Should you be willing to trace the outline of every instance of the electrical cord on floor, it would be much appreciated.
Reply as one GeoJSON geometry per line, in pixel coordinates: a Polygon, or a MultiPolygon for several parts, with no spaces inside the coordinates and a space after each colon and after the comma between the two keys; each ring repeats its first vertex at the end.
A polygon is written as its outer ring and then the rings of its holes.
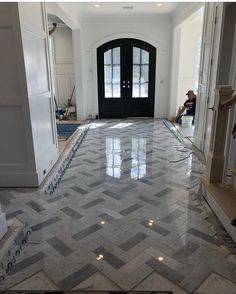
{"type": "Polygon", "coordinates": [[[188,154],[189,155],[185,157],[177,160],[169,160],[169,163],[177,163],[185,160],[189,158],[192,153],[193,155],[193,152],[191,152],[188,154]]]}

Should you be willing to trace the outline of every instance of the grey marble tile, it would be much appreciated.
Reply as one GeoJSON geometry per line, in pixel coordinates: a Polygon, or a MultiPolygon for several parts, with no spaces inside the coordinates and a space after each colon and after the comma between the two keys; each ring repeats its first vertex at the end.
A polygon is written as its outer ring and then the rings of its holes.
{"type": "Polygon", "coordinates": [[[141,232],[139,233],[138,233],[132,237],[128,239],[128,240],[118,246],[124,251],[127,251],[132,248],[139,243],[143,241],[147,238],[147,235],[141,232]]]}
{"type": "Polygon", "coordinates": [[[168,194],[173,191],[172,189],[168,187],[169,188],[166,188],[159,192],[155,194],[155,196],[160,197],[162,197],[166,195],[167,194],[168,194]]]}
{"type": "Polygon", "coordinates": [[[125,265],[125,262],[124,262],[119,258],[104,248],[104,247],[101,246],[94,250],[94,253],[98,255],[102,254],[103,256],[103,260],[105,261],[113,267],[113,268],[118,269],[124,265],[125,265]]]}
{"type": "MultiPolygon", "coordinates": [[[[76,179],[76,177],[74,176],[70,176],[72,177],[64,178],[61,182],[63,183],[71,181],[76,179]]],[[[71,168],[74,166],[69,166],[71,168]]]]}
{"type": "Polygon", "coordinates": [[[47,240],[47,241],[50,245],[51,246],[62,255],[65,257],[72,253],[73,253],[72,249],[70,248],[63,242],[55,236],[53,237],[52,238],[47,240]]]}
{"type": "Polygon", "coordinates": [[[171,268],[162,262],[153,258],[146,262],[146,264],[155,270],[156,272],[165,277],[169,280],[175,283],[179,283],[184,280],[185,276],[179,272],[171,268]]]}
{"type": "Polygon", "coordinates": [[[121,214],[125,216],[126,216],[131,213],[141,208],[142,206],[143,205],[135,204],[133,205],[132,205],[119,212],[121,214]]]}
{"type": "Polygon", "coordinates": [[[26,203],[26,204],[34,210],[39,213],[40,212],[44,211],[45,209],[43,206],[38,203],[34,201],[30,201],[26,203]]]}
{"type": "Polygon", "coordinates": [[[156,207],[158,207],[160,204],[161,203],[155,200],[149,199],[148,197],[144,196],[138,196],[139,199],[156,207]]]}
{"type": "Polygon", "coordinates": [[[90,263],[89,263],[83,267],[59,282],[59,285],[62,290],[69,290],[73,288],[86,279],[97,271],[97,268],[93,265],[90,263]]]}
{"type": "Polygon", "coordinates": [[[71,195],[67,193],[64,193],[64,194],[56,196],[57,197],[52,197],[46,200],[48,203],[52,203],[58,201],[67,197],[71,195]]]}
{"type": "Polygon", "coordinates": [[[121,189],[121,192],[127,192],[135,188],[136,186],[137,185],[133,183],[131,184],[130,184],[126,186],[121,189]]]}
{"type": "Polygon", "coordinates": [[[73,186],[72,188],[71,186],[71,189],[77,192],[82,195],[84,195],[90,192],[86,191],[83,189],[77,186],[73,186]]]}
{"type": "Polygon", "coordinates": [[[17,273],[34,264],[38,262],[47,256],[42,252],[39,252],[27,258],[22,261],[15,264],[14,265],[11,270],[10,269],[9,275],[13,275],[17,273]]]}
{"type": "Polygon", "coordinates": [[[73,235],[72,238],[78,241],[79,240],[80,240],[101,229],[103,227],[97,224],[95,224],[91,226],[73,235]]]}
{"type": "Polygon", "coordinates": [[[192,255],[200,246],[199,245],[194,243],[190,241],[186,243],[185,244],[185,245],[172,256],[175,259],[179,261],[186,259],[192,255]]]}
{"type": "Polygon", "coordinates": [[[183,212],[181,210],[175,209],[175,210],[166,216],[161,219],[162,222],[166,223],[170,223],[175,220],[182,215],[183,215],[183,212]]]}
{"type": "Polygon", "coordinates": [[[90,164],[95,164],[96,162],[88,159],[85,159],[82,161],[90,164]]]}
{"type": "MultiPolygon", "coordinates": [[[[156,179],[164,175],[164,172],[158,172],[153,174],[149,177],[152,179],[156,179]]],[[[153,164],[153,161],[152,162],[153,164]]]]}
{"type": "Polygon", "coordinates": [[[107,213],[103,213],[98,216],[103,220],[110,222],[114,221],[117,219],[115,218],[109,214],[107,213]]]}
{"type": "Polygon", "coordinates": [[[65,207],[61,209],[62,213],[63,211],[64,213],[72,218],[77,220],[78,219],[82,218],[84,216],[82,215],[73,209],[69,207],[65,207]]]}
{"type": "Polygon", "coordinates": [[[175,202],[177,203],[176,204],[182,207],[188,208],[190,210],[194,211],[198,213],[202,213],[203,211],[202,209],[193,205],[189,204],[186,203],[180,200],[179,200],[175,202]]]}
{"type": "Polygon", "coordinates": [[[154,183],[144,178],[143,178],[139,180],[139,182],[152,186],[154,183]]]}
{"type": "Polygon", "coordinates": [[[42,229],[46,227],[56,223],[60,221],[61,219],[58,217],[55,217],[51,218],[47,220],[37,224],[31,227],[32,231],[34,231],[34,232],[42,229]]]}
{"type": "Polygon", "coordinates": [[[6,218],[9,219],[13,218],[19,215],[24,213],[24,211],[20,209],[21,210],[12,211],[14,212],[8,213],[6,214],[6,218]]]}
{"type": "Polygon", "coordinates": [[[141,223],[142,225],[151,230],[163,236],[168,236],[166,235],[170,234],[170,230],[169,232],[168,230],[164,228],[159,225],[155,224],[155,223],[150,226],[148,223],[149,223],[149,221],[145,221],[141,223]]]}
{"type": "Polygon", "coordinates": [[[103,192],[104,195],[105,193],[105,195],[117,200],[121,200],[123,198],[121,196],[116,194],[117,193],[115,193],[111,191],[107,190],[103,192]]]}
{"type": "Polygon", "coordinates": [[[104,180],[98,180],[100,181],[93,182],[93,183],[88,186],[92,188],[95,187],[96,187],[104,183],[104,180]]]}
{"type": "Polygon", "coordinates": [[[217,246],[220,246],[221,245],[221,241],[215,238],[210,236],[211,235],[207,235],[207,234],[200,231],[194,228],[192,228],[188,230],[188,234],[189,233],[201,239],[217,246]]]}
{"type": "Polygon", "coordinates": [[[97,205],[105,201],[105,200],[101,198],[98,198],[85,204],[81,206],[83,209],[87,209],[97,205]]]}

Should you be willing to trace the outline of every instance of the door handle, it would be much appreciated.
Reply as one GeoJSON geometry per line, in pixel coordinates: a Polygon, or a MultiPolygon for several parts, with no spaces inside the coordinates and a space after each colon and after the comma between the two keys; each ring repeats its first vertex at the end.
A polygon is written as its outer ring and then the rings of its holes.
{"type": "Polygon", "coordinates": [[[209,107],[208,109],[214,111],[215,109],[214,105],[213,107],[209,107]]]}

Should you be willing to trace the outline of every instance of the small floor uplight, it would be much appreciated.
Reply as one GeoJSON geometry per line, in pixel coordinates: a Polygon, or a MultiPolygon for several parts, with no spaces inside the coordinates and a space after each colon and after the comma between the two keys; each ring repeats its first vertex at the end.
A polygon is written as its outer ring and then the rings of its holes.
{"type": "Polygon", "coordinates": [[[154,219],[153,221],[152,219],[148,221],[148,225],[151,226],[154,224],[154,219]]]}
{"type": "Polygon", "coordinates": [[[159,262],[160,261],[163,261],[164,259],[164,258],[160,256],[161,257],[158,257],[159,262]]]}
{"type": "Polygon", "coordinates": [[[103,225],[106,223],[103,219],[101,222],[100,220],[100,224],[103,225]]]}
{"type": "Polygon", "coordinates": [[[103,255],[101,254],[99,254],[96,258],[98,261],[103,259],[103,255]]]}

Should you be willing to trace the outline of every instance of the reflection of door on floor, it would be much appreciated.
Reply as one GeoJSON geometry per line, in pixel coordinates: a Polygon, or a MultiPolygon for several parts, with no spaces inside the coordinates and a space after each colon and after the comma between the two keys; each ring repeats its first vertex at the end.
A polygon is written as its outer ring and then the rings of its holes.
{"type": "Polygon", "coordinates": [[[116,39],[101,46],[97,49],[98,63],[98,87],[99,109],[99,118],[138,117],[153,117],[154,113],[155,72],[156,50],[152,45],[142,41],[134,39],[116,39]]]}

